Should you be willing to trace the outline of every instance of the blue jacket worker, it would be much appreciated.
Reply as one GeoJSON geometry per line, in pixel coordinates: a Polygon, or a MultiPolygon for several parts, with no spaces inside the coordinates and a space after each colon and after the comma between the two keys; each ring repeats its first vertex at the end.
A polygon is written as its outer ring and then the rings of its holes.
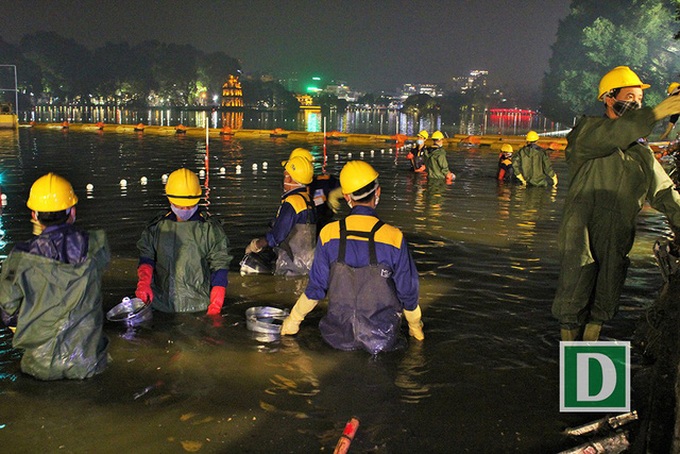
{"type": "Polygon", "coordinates": [[[313,181],[313,165],[309,160],[301,156],[295,156],[285,163],[283,184],[284,192],[281,198],[281,203],[271,229],[267,232],[265,237],[253,239],[246,248],[246,254],[259,252],[268,246],[275,249],[276,257],[275,274],[292,276],[308,274],[314,255],[314,249],[316,242],[316,210],[306,187],[313,181]]]}
{"type": "Polygon", "coordinates": [[[374,212],[381,194],[377,173],[371,165],[362,161],[351,161],[344,166],[340,174],[340,180],[345,199],[352,210],[346,219],[330,223],[321,231],[307,288],[297,301],[288,317],[284,320],[281,333],[285,335],[296,334],[302,321],[320,300],[328,296],[328,310],[318,326],[325,341],[335,348],[343,350],[364,349],[373,354],[396,348],[403,313],[408,323],[410,335],[419,340],[424,339],[421,311],[418,303],[419,283],[415,264],[408,250],[406,240],[400,230],[381,221],[374,212]]]}
{"type": "Polygon", "coordinates": [[[184,167],[171,173],[164,188],[171,208],[159,214],[146,226],[137,244],[140,254],[136,296],[156,310],[164,312],[193,312],[206,311],[207,315],[215,316],[220,314],[224,302],[228,280],[228,267],[232,257],[229,253],[229,242],[221,223],[198,206],[202,191],[197,175],[184,167]]]}
{"type": "Polygon", "coordinates": [[[41,380],[72,379],[85,379],[101,372],[106,368],[108,339],[103,333],[103,318],[101,285],[103,273],[111,258],[105,233],[101,230],[85,231],[75,227],[77,197],[70,183],[59,175],[49,173],[35,181],[31,188],[27,205],[32,211],[32,219],[37,229],[37,235],[27,242],[17,244],[3,264],[0,276],[0,306],[8,315],[18,315],[12,346],[23,351],[20,370],[41,380]]]}

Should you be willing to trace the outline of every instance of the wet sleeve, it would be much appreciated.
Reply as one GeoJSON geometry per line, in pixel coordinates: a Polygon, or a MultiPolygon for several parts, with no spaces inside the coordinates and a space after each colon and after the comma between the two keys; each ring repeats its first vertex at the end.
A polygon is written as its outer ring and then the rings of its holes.
{"type": "Polygon", "coordinates": [[[156,253],[154,239],[154,235],[153,230],[155,229],[155,225],[146,227],[136,245],[139,251],[140,255],[139,264],[148,264],[155,266],[156,253]]]}
{"type": "Polygon", "coordinates": [[[651,108],[644,108],[628,112],[617,119],[584,117],[567,136],[568,145],[565,156],[572,169],[576,170],[587,160],[608,156],[618,149],[625,149],[639,138],[648,136],[651,132],[656,121],[651,108]]]}
{"type": "Polygon", "coordinates": [[[291,204],[285,201],[282,205],[271,229],[266,235],[267,242],[270,247],[275,247],[285,240],[291,231],[296,221],[296,214],[295,210],[291,204]]]}
{"type": "Polygon", "coordinates": [[[209,238],[211,239],[208,251],[207,260],[211,270],[211,286],[227,286],[228,272],[229,265],[233,257],[229,251],[229,241],[224,230],[218,221],[210,221],[210,227],[211,231],[209,238]]]}
{"type": "Polygon", "coordinates": [[[552,164],[549,156],[547,152],[540,151],[543,153],[543,164],[544,172],[548,177],[553,178],[556,174],[553,168],[552,169],[552,164]]]}
{"type": "Polygon", "coordinates": [[[449,167],[448,160],[445,152],[442,152],[438,158],[438,163],[441,169],[443,174],[446,175],[450,172],[449,167]]]}
{"type": "Polygon", "coordinates": [[[10,316],[15,314],[22,303],[24,298],[23,292],[21,288],[17,283],[16,274],[18,257],[14,254],[10,253],[8,257],[4,262],[2,266],[2,271],[0,274],[0,307],[10,316]]]}
{"type": "Polygon", "coordinates": [[[405,310],[414,310],[418,304],[419,294],[419,278],[415,263],[410,254],[405,238],[404,238],[399,249],[394,249],[395,258],[393,258],[394,268],[393,280],[394,280],[398,298],[405,310]]]}
{"type": "Polygon", "coordinates": [[[323,245],[319,244],[315,249],[314,258],[309,275],[309,281],[305,293],[308,298],[314,300],[320,300],[324,298],[329,287],[330,273],[330,263],[328,251],[330,242],[323,245]]]}
{"type": "Polygon", "coordinates": [[[650,159],[649,172],[651,179],[647,196],[651,206],[655,209],[665,214],[669,221],[676,231],[680,230],[680,196],[674,188],[675,185],[663,168],[653,156],[651,152],[649,154],[650,159]]]}

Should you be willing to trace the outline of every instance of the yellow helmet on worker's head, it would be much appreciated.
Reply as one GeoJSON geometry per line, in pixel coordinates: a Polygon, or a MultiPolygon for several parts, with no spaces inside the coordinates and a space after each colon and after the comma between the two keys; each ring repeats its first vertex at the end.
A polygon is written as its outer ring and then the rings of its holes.
{"type": "Polygon", "coordinates": [[[50,172],[36,180],[31,187],[27,203],[27,207],[32,210],[38,212],[57,212],[69,209],[77,204],[78,199],[74,192],[71,184],[65,178],[50,172]]]}
{"type": "Polygon", "coordinates": [[[671,82],[673,83],[670,83],[667,89],[667,92],[669,96],[678,94],[680,91],[680,83],[676,82],[671,82]]]}
{"type": "Polygon", "coordinates": [[[618,66],[603,76],[599,83],[598,96],[598,100],[603,100],[604,95],[617,88],[632,87],[639,87],[642,89],[646,89],[651,86],[642,82],[635,72],[634,72],[627,66],[618,66]]]}
{"type": "Polygon", "coordinates": [[[529,142],[535,142],[539,140],[539,135],[534,131],[532,130],[528,132],[526,136],[526,141],[529,142]]]}
{"type": "Polygon", "coordinates": [[[502,145],[501,150],[502,153],[507,153],[512,154],[514,151],[512,145],[506,143],[502,145]]]}
{"type": "Polygon", "coordinates": [[[417,135],[417,137],[422,139],[427,140],[429,137],[429,133],[425,130],[421,130],[417,135]]]}
{"type": "Polygon", "coordinates": [[[434,132],[431,137],[434,140],[442,140],[444,137],[443,133],[440,131],[438,130],[434,132]]]}
{"type": "Polygon", "coordinates": [[[311,161],[302,156],[295,156],[290,158],[285,165],[285,169],[291,177],[296,183],[306,185],[312,182],[313,178],[314,169],[311,161]]]}
{"type": "Polygon", "coordinates": [[[345,164],[340,173],[340,183],[343,194],[351,194],[365,187],[378,179],[379,174],[372,166],[364,161],[356,160],[345,164]]]}
{"type": "Polygon", "coordinates": [[[282,161],[281,164],[284,167],[290,159],[294,158],[296,156],[300,156],[312,162],[314,161],[314,157],[308,149],[302,148],[298,147],[300,148],[295,148],[290,154],[287,160],[282,161]]]}
{"type": "Polygon", "coordinates": [[[177,206],[183,207],[187,207],[195,205],[199,202],[202,192],[198,177],[195,173],[188,169],[184,168],[180,168],[169,175],[165,188],[166,195],[171,203],[177,206]]]}

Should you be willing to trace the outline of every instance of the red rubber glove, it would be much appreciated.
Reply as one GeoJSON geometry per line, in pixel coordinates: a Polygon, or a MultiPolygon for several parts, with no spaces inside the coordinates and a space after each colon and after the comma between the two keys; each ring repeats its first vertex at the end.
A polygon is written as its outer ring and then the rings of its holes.
{"type": "Polygon", "coordinates": [[[210,293],[210,303],[207,311],[207,315],[219,315],[221,311],[224,302],[226,290],[225,286],[213,286],[210,293]]]}
{"type": "Polygon", "coordinates": [[[414,159],[414,156],[412,152],[410,152],[406,155],[406,159],[410,160],[414,159]]]}
{"type": "Polygon", "coordinates": [[[153,292],[151,285],[153,274],[153,266],[149,264],[140,264],[137,270],[138,280],[137,288],[135,293],[136,297],[142,300],[147,305],[151,303],[154,297],[153,292]]]}
{"type": "Polygon", "coordinates": [[[454,174],[451,172],[449,172],[446,176],[445,183],[448,184],[452,184],[453,180],[455,180],[455,174],[454,174]]]}

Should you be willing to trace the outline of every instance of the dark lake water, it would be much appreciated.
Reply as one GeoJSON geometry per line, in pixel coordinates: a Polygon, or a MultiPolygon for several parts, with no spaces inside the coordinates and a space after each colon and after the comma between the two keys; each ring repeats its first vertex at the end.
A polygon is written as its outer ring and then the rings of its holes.
{"type": "MultiPolygon", "coordinates": [[[[560,434],[564,428],[597,419],[600,415],[559,413],[559,327],[549,314],[558,274],[556,238],[568,179],[563,153],[551,155],[561,183],[557,189],[499,186],[494,178],[498,152],[486,149],[449,150],[449,160],[458,179],[450,186],[431,185],[409,171],[403,152],[384,142],[364,145],[329,144],[327,170],[335,175],[349,159],[365,159],[379,171],[383,192],[377,213],[404,231],[421,276],[421,300],[426,339],[403,350],[372,357],[363,352],[337,352],[323,343],[317,327],[325,308],[323,303],[306,318],[298,336],[275,340],[257,337],[245,327],[245,310],[253,306],[291,307],[307,281],[273,276],[239,276],[238,262],[249,239],[264,233],[279,204],[282,176],[280,163],[298,143],[281,140],[210,140],[208,173],[208,210],[222,221],[234,252],[222,322],[215,325],[200,314],[154,315],[153,325],[132,330],[106,322],[112,361],[105,373],[87,381],[40,382],[19,372],[19,353],[11,348],[11,332],[0,327],[0,444],[17,452],[332,452],[347,420],[354,415],[362,422],[350,452],[402,453],[500,452],[556,452],[578,444],[560,434]]],[[[25,203],[32,181],[51,170],[70,179],[79,197],[78,225],[106,229],[113,257],[104,281],[104,310],[109,309],[136,289],[137,240],[145,224],[168,203],[163,196],[162,176],[184,165],[198,172],[205,169],[205,140],[191,137],[20,129],[0,132],[1,186],[6,199],[0,219],[5,233],[0,254],[7,254],[15,242],[29,238],[31,228],[25,203]]],[[[661,215],[648,209],[641,214],[629,275],[617,318],[603,329],[604,339],[629,340],[636,323],[662,283],[651,252],[654,240],[668,233],[661,215]]],[[[322,148],[314,145],[312,152],[321,157],[322,148]]]]}

